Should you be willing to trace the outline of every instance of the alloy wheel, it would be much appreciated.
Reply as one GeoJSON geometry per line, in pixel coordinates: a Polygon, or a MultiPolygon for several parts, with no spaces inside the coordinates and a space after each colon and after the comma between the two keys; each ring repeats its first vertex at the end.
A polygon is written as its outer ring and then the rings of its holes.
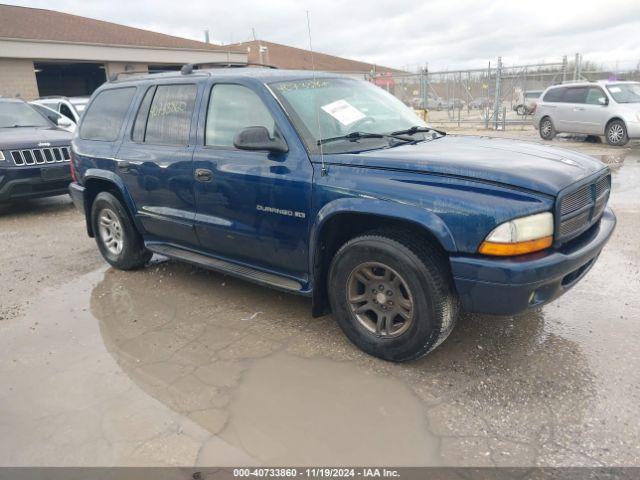
{"type": "Polygon", "coordinates": [[[124,236],[121,222],[116,214],[110,209],[106,208],[100,211],[99,220],[98,222],[100,238],[106,249],[113,255],[118,255],[122,252],[124,236]]]}
{"type": "Polygon", "coordinates": [[[356,266],[350,274],[347,283],[347,301],[353,315],[364,328],[377,336],[387,338],[396,337],[407,331],[414,321],[414,300],[407,283],[401,275],[387,265],[377,262],[368,262],[356,266]]]}

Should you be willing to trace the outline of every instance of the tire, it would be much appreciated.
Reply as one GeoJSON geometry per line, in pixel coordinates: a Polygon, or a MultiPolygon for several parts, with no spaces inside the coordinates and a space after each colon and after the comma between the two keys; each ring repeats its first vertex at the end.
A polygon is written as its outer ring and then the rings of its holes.
{"type": "Polygon", "coordinates": [[[416,359],[430,352],[445,340],[453,329],[457,319],[458,303],[445,255],[408,233],[394,233],[381,231],[354,238],[341,247],[332,260],[328,278],[328,294],[334,317],[350,341],[370,355],[386,360],[398,362],[416,359]],[[406,317],[395,313],[404,310],[406,317]],[[386,304],[386,313],[379,309],[386,304]]]}
{"type": "Polygon", "coordinates": [[[133,223],[126,209],[118,198],[108,192],[101,192],[96,197],[91,208],[91,222],[97,245],[102,255],[107,262],[114,267],[123,270],[129,270],[142,267],[151,259],[152,253],[145,248],[143,240],[133,223]]]}
{"type": "Polygon", "coordinates": [[[613,120],[607,124],[605,131],[606,140],[609,145],[616,146],[623,146],[627,144],[629,140],[627,132],[626,126],[623,121],[619,120],[613,120]]]}
{"type": "Polygon", "coordinates": [[[539,128],[539,133],[541,137],[545,140],[552,140],[556,135],[556,131],[552,121],[549,117],[545,117],[540,121],[539,128]]]}

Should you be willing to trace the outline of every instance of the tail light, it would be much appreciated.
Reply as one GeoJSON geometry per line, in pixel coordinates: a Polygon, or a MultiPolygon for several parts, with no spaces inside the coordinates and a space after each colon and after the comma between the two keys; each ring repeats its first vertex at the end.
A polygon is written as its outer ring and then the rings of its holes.
{"type": "Polygon", "coordinates": [[[532,114],[535,113],[537,107],[537,103],[534,102],[532,106],[531,111],[532,114]]]}
{"type": "Polygon", "coordinates": [[[72,181],[77,183],[77,176],[76,174],[74,162],[75,162],[75,158],[73,150],[70,147],[70,159],[69,163],[71,176],[72,177],[72,181]]]}

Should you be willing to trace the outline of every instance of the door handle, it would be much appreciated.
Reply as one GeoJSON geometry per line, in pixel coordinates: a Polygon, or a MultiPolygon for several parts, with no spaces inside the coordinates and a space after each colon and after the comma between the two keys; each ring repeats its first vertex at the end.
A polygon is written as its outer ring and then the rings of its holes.
{"type": "Polygon", "coordinates": [[[576,107],[575,106],[574,111],[583,111],[584,109],[584,107],[576,107]]]}
{"type": "Polygon", "coordinates": [[[211,170],[205,169],[196,169],[194,175],[196,180],[202,182],[208,182],[212,180],[213,178],[213,173],[211,170]]]}
{"type": "Polygon", "coordinates": [[[131,163],[127,161],[119,161],[117,169],[125,173],[130,171],[131,163]]]}

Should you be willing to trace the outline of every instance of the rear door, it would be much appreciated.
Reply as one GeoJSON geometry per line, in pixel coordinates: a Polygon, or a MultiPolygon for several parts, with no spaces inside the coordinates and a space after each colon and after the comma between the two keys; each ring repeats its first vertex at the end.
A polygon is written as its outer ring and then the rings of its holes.
{"type": "Polygon", "coordinates": [[[196,107],[199,97],[199,87],[197,83],[182,82],[148,86],[143,93],[138,109],[129,126],[117,155],[117,169],[135,203],[136,214],[148,234],[155,240],[187,245],[198,245],[194,229],[195,205],[193,186],[193,155],[195,139],[196,107]]]}
{"type": "Polygon", "coordinates": [[[573,133],[587,133],[585,130],[585,103],[588,87],[582,86],[577,87],[567,87],[563,95],[561,104],[558,109],[558,115],[560,119],[562,127],[562,131],[573,133]]]}

